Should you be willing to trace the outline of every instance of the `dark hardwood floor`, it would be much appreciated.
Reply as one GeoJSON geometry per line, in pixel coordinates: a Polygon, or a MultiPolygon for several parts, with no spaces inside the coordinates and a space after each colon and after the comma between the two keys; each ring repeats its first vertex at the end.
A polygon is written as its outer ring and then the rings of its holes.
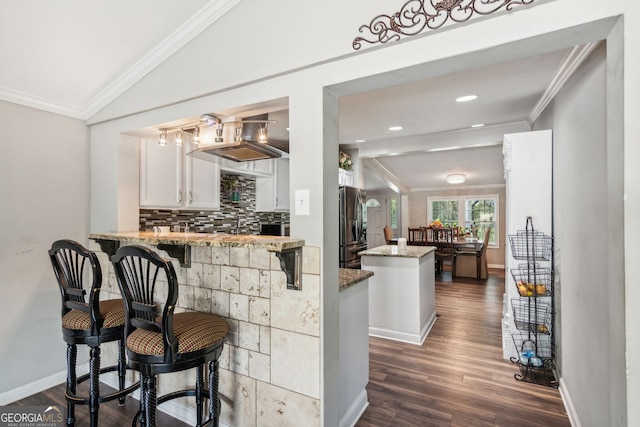
{"type": "MultiPolygon", "coordinates": [[[[570,426],[558,390],[538,385],[518,382],[512,376],[519,371],[514,365],[502,359],[501,338],[501,310],[504,285],[504,273],[500,270],[491,270],[489,280],[457,279],[452,283],[450,271],[436,277],[436,307],[438,318],[424,344],[419,346],[374,338],[370,338],[370,380],[367,388],[370,404],[356,427],[413,426],[446,426],[459,427],[482,426],[517,427],[538,426],[570,426]]],[[[125,406],[119,408],[116,400],[101,405],[100,427],[126,427],[138,408],[138,401],[129,397],[125,406]]],[[[65,408],[64,386],[61,385],[13,403],[19,405],[58,405],[65,408]]],[[[182,427],[187,425],[159,411],[158,426],[182,427]]],[[[80,406],[76,408],[77,426],[88,426],[88,408],[80,406]]]]}
{"type": "Polygon", "coordinates": [[[419,346],[370,337],[370,380],[367,388],[370,405],[356,425],[357,427],[412,426],[454,426],[458,427],[483,426],[517,427],[536,426],[570,426],[558,390],[538,385],[519,382],[514,379],[514,374],[519,372],[517,367],[502,358],[501,316],[504,275],[503,270],[491,270],[488,280],[458,279],[452,282],[450,270],[436,276],[436,305],[437,319],[424,344],[419,346]]]}

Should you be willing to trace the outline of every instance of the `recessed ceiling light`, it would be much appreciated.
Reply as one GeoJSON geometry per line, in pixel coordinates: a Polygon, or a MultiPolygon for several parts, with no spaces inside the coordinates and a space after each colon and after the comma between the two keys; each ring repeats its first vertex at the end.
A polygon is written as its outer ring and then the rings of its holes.
{"type": "Polygon", "coordinates": [[[456,100],[456,102],[466,102],[474,100],[478,98],[478,95],[472,94],[474,95],[469,95],[458,97],[456,100]]]}
{"type": "Polygon", "coordinates": [[[403,127],[401,126],[392,126],[387,129],[390,131],[398,131],[403,129],[403,127]]]}
{"type": "Polygon", "coordinates": [[[358,139],[353,142],[358,143],[362,143],[366,141],[367,140],[362,139],[358,139]]]}
{"type": "Polygon", "coordinates": [[[470,127],[472,128],[476,128],[483,127],[486,125],[483,123],[478,123],[480,124],[475,124],[470,127]]]}

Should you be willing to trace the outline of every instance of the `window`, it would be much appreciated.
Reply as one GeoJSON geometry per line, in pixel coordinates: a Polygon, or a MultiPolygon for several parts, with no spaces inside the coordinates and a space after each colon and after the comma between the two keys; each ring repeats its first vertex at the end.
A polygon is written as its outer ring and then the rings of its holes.
{"type": "Polygon", "coordinates": [[[398,199],[396,198],[391,198],[389,199],[390,215],[390,228],[393,229],[398,229],[398,199]]]}
{"type": "Polygon", "coordinates": [[[430,223],[436,219],[438,219],[443,223],[452,227],[456,227],[470,233],[477,232],[478,238],[483,239],[486,228],[491,227],[491,232],[489,240],[489,245],[493,247],[498,247],[497,237],[498,235],[498,195],[485,195],[483,196],[461,196],[435,197],[427,199],[427,223],[430,223]]]}

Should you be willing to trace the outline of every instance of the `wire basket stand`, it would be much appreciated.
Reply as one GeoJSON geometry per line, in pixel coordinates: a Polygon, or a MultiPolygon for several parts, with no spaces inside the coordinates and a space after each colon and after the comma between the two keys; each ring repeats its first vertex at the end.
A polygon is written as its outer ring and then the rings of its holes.
{"type": "Polygon", "coordinates": [[[558,386],[554,373],[555,368],[554,359],[553,330],[553,275],[551,269],[540,265],[539,261],[551,261],[553,245],[552,238],[534,229],[532,218],[527,216],[525,230],[519,230],[515,235],[509,235],[513,259],[527,261],[511,271],[512,276],[520,297],[511,301],[514,319],[514,324],[521,333],[511,334],[518,356],[510,358],[511,362],[519,366],[520,372],[514,375],[516,380],[554,387],[558,386]],[[551,297],[551,304],[539,300],[543,297],[551,297]]]}

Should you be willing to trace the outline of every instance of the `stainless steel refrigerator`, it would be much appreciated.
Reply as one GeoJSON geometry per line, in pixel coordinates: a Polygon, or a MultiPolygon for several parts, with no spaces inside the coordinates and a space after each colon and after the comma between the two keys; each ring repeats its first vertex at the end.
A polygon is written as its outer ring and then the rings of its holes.
{"type": "Polygon", "coordinates": [[[366,235],[366,226],[364,222],[365,216],[365,194],[360,189],[343,185],[339,190],[340,197],[339,210],[339,223],[340,233],[339,237],[340,245],[339,252],[341,268],[352,268],[359,269],[361,265],[359,253],[367,248],[366,235]]]}

